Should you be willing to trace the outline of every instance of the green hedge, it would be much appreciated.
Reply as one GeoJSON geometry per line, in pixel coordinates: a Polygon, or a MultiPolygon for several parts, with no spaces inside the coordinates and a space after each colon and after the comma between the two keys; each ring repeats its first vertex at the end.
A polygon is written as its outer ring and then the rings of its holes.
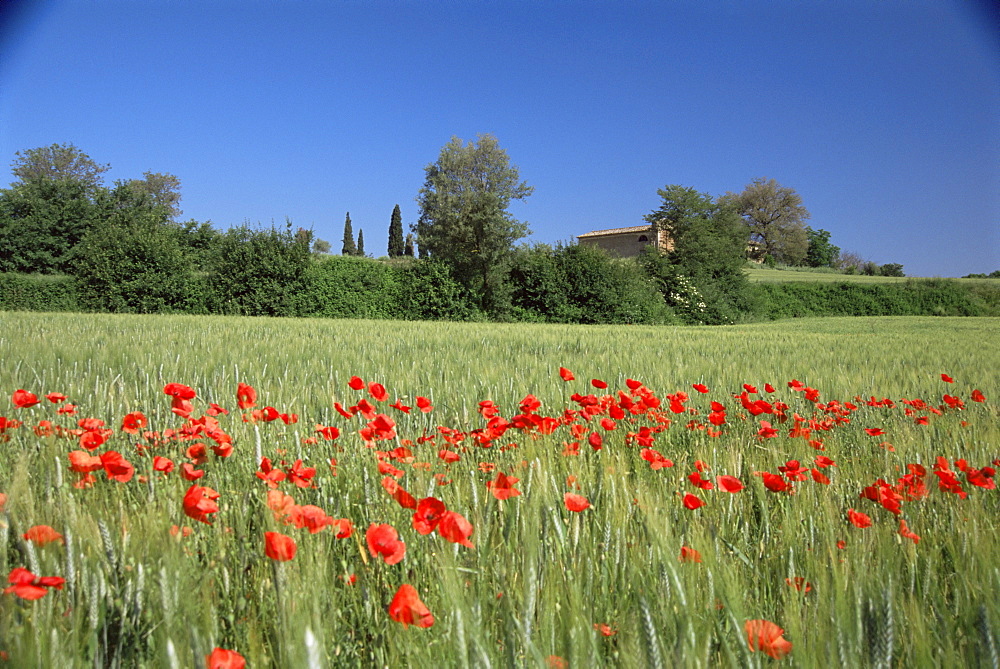
{"type": "Polygon", "coordinates": [[[751,318],[769,320],[815,316],[885,316],[920,315],[943,316],[1000,316],[1000,288],[946,279],[912,279],[902,283],[882,284],[834,283],[752,283],[753,300],[751,310],[751,318]]]}
{"type": "Polygon", "coordinates": [[[81,311],[77,293],[77,285],[75,279],[68,275],[51,275],[8,273],[0,273],[0,311],[47,311],[66,312],[81,311]]]}

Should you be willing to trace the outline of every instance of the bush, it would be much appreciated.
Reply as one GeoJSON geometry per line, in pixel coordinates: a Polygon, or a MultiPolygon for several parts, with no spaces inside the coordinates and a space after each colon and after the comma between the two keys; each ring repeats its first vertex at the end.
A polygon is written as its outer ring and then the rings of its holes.
{"type": "Polygon", "coordinates": [[[400,317],[409,320],[469,320],[473,318],[476,311],[466,290],[452,275],[447,265],[439,261],[423,259],[409,261],[398,265],[396,270],[400,287],[399,296],[400,317]]]}
{"type": "Polygon", "coordinates": [[[77,299],[76,281],[72,276],[66,275],[21,274],[17,273],[0,273],[0,311],[74,312],[82,310],[77,299]]]}
{"type": "Polygon", "coordinates": [[[903,265],[898,263],[888,263],[880,266],[879,271],[879,276],[892,277],[901,277],[905,276],[903,270],[903,265]]]}
{"type": "Polygon", "coordinates": [[[404,319],[405,315],[400,305],[400,286],[398,273],[383,262],[366,258],[346,256],[330,256],[314,262],[308,268],[305,278],[306,288],[301,295],[299,313],[304,316],[335,318],[404,319]]]}

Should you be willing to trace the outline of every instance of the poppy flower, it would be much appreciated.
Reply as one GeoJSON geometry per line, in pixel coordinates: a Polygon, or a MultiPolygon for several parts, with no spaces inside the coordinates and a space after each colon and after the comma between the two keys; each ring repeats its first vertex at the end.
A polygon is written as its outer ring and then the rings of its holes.
{"type": "Polygon", "coordinates": [[[757,433],[759,439],[772,438],[778,436],[778,431],[772,427],[770,422],[766,421],[761,421],[761,426],[757,433]]]}
{"type": "Polygon", "coordinates": [[[132,479],[135,471],[133,465],[129,462],[119,453],[115,451],[108,451],[101,454],[100,458],[102,466],[109,480],[114,480],[119,482],[126,483],[132,479]]]}
{"type": "Polygon", "coordinates": [[[985,402],[985,397],[983,393],[978,389],[974,389],[971,394],[971,400],[978,403],[982,403],[985,402]]]}
{"type": "Polygon", "coordinates": [[[519,480],[518,478],[510,477],[506,475],[502,472],[498,472],[496,479],[492,481],[489,481],[485,484],[497,500],[504,500],[521,495],[521,491],[517,490],[513,487],[519,480]]]}
{"type": "Polygon", "coordinates": [[[606,382],[599,379],[592,379],[591,384],[594,388],[599,389],[605,389],[608,387],[606,382]]]}
{"type": "Polygon", "coordinates": [[[64,542],[63,535],[55,531],[52,527],[45,525],[37,525],[28,529],[23,535],[24,539],[35,543],[41,546],[54,541],[64,542]]]}
{"type": "Polygon", "coordinates": [[[212,489],[194,484],[189,488],[184,497],[183,502],[183,509],[186,515],[191,518],[207,524],[212,524],[209,515],[218,512],[219,508],[215,500],[219,498],[219,493],[212,489]]]}
{"type": "Polygon", "coordinates": [[[683,499],[683,503],[686,508],[690,510],[694,510],[704,505],[706,503],[696,496],[689,493],[684,495],[683,499]]]}
{"type": "Polygon", "coordinates": [[[462,515],[454,511],[446,511],[442,516],[437,526],[437,530],[440,535],[447,540],[474,549],[474,545],[468,540],[474,530],[472,524],[462,515]]]}
{"type": "Polygon", "coordinates": [[[941,376],[941,380],[947,383],[954,383],[954,379],[947,374],[942,372],[941,376]]]}
{"type": "Polygon", "coordinates": [[[148,422],[146,416],[140,411],[136,411],[128,414],[123,417],[121,429],[123,432],[134,435],[140,433],[138,432],[148,426],[148,422]]]}
{"type": "Polygon", "coordinates": [[[774,393],[775,389],[773,385],[769,383],[765,383],[765,392],[768,393],[774,393]]]}
{"type": "Polygon", "coordinates": [[[898,532],[901,536],[905,538],[910,539],[916,544],[920,542],[920,537],[911,531],[907,525],[906,521],[901,518],[900,521],[900,526],[898,532]]]}
{"type": "Polygon", "coordinates": [[[348,386],[353,390],[361,390],[365,387],[365,382],[361,378],[357,376],[353,376],[349,379],[348,386]]]}
{"type": "Polygon", "coordinates": [[[175,465],[173,461],[168,458],[161,456],[155,456],[153,459],[153,467],[154,471],[159,471],[166,475],[173,471],[175,465]]]}
{"type": "Polygon", "coordinates": [[[235,651],[216,647],[211,653],[205,657],[207,669],[245,669],[246,662],[242,655],[235,651]]]}
{"type": "Polygon", "coordinates": [[[703,384],[692,384],[692,388],[698,392],[704,394],[710,392],[707,386],[703,384]]]}
{"type": "Polygon", "coordinates": [[[389,565],[397,564],[404,558],[406,549],[404,542],[399,540],[397,531],[390,524],[376,524],[372,523],[366,532],[366,542],[372,557],[381,556],[384,562],[389,565]]]}
{"type": "Polygon", "coordinates": [[[328,525],[333,525],[336,521],[320,508],[314,505],[292,505],[289,510],[288,518],[288,522],[298,529],[307,529],[310,534],[315,534],[321,531],[328,525]]]}
{"type": "Polygon", "coordinates": [[[786,584],[801,592],[808,593],[812,591],[812,586],[810,582],[806,581],[804,577],[799,576],[785,579],[786,584]]]}
{"type": "Polygon", "coordinates": [[[602,448],[603,440],[600,434],[596,432],[592,432],[588,437],[588,442],[594,450],[599,450],[602,448]]]}
{"type": "Polygon", "coordinates": [[[432,497],[427,497],[419,501],[416,506],[416,510],[413,516],[413,527],[419,534],[424,535],[432,533],[436,528],[447,509],[444,503],[432,497]]]}
{"type": "Polygon", "coordinates": [[[866,433],[871,436],[880,436],[886,433],[880,428],[865,428],[866,433]]]}
{"type": "Polygon", "coordinates": [[[247,383],[240,382],[237,389],[236,396],[238,407],[243,410],[256,406],[257,400],[257,394],[255,389],[247,383]]]}
{"type": "Polygon", "coordinates": [[[417,407],[420,411],[424,413],[428,413],[433,410],[433,407],[430,400],[428,398],[420,396],[416,396],[415,400],[417,407]]]}
{"type": "Polygon", "coordinates": [[[564,504],[569,511],[580,513],[591,506],[588,499],[581,495],[566,492],[564,495],[564,504]]]}
{"type": "Polygon", "coordinates": [[[747,620],[744,628],[750,650],[755,651],[760,650],[774,659],[781,659],[792,651],[792,644],[783,638],[784,630],[771,621],[763,620],[747,620]]]}
{"type": "Polygon", "coordinates": [[[45,396],[51,403],[57,404],[64,401],[68,399],[66,395],[61,393],[53,392],[45,396]]]}
{"type": "Polygon", "coordinates": [[[702,558],[700,552],[687,546],[682,546],[679,560],[683,562],[702,563],[702,558]]]}
{"type": "Polygon", "coordinates": [[[571,371],[564,367],[559,367],[559,373],[563,381],[567,382],[575,380],[575,376],[571,371]]]}
{"type": "Polygon", "coordinates": [[[196,397],[196,392],[188,386],[178,383],[167,383],[163,390],[164,394],[170,395],[176,399],[174,400],[183,400],[188,401],[196,397]]]}
{"type": "Polygon", "coordinates": [[[766,488],[772,492],[784,492],[786,491],[793,492],[794,490],[793,486],[781,476],[767,472],[758,472],[754,474],[761,476],[763,482],[766,488]]]}
{"type": "Polygon", "coordinates": [[[869,515],[855,511],[853,508],[848,510],[848,520],[856,527],[863,529],[872,525],[872,521],[869,515]]]}
{"type": "Polygon", "coordinates": [[[12,401],[15,406],[19,408],[29,408],[38,404],[39,400],[36,395],[28,391],[21,389],[14,391],[12,397],[12,401]]]}
{"type": "Polygon", "coordinates": [[[667,467],[673,467],[673,462],[654,449],[648,448],[644,448],[641,452],[641,457],[650,463],[650,468],[655,471],[667,467]]]}
{"type": "Polygon", "coordinates": [[[724,492],[735,493],[741,491],[744,487],[742,483],[738,478],[728,475],[719,475],[717,478],[718,489],[726,491],[724,492]]]}
{"type": "Polygon", "coordinates": [[[65,581],[62,577],[38,577],[23,567],[14,568],[9,574],[8,580],[11,585],[4,589],[4,594],[13,594],[25,600],[38,600],[48,592],[47,588],[62,589],[65,581]]]}
{"type": "Polygon", "coordinates": [[[265,554],[274,561],[289,561],[294,558],[297,548],[296,542],[291,537],[275,532],[265,532],[265,554]]]}
{"type": "Polygon", "coordinates": [[[404,584],[399,587],[388,608],[389,616],[395,621],[403,624],[404,629],[409,625],[425,628],[431,627],[434,623],[434,616],[420,599],[416,590],[412,585],[404,584]]]}
{"type": "Polygon", "coordinates": [[[368,383],[368,392],[376,401],[381,402],[387,401],[388,397],[387,391],[382,384],[375,382],[368,383]]]}
{"type": "Polygon", "coordinates": [[[604,623],[594,623],[593,627],[603,636],[608,637],[612,636],[616,634],[616,630],[613,629],[608,625],[604,623]]]}

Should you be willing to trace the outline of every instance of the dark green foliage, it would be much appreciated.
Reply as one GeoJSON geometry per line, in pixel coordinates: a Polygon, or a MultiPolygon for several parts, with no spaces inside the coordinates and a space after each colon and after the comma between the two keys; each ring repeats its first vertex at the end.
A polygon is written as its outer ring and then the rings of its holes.
{"type": "Polygon", "coordinates": [[[67,179],[43,179],[26,183],[16,184],[9,190],[0,190],[0,272],[64,273],[69,269],[74,249],[103,213],[100,206],[92,199],[92,190],[84,183],[67,179]]]}
{"type": "Polygon", "coordinates": [[[342,249],[341,254],[347,256],[352,256],[357,255],[357,249],[354,237],[351,219],[348,211],[345,221],[342,244],[342,249]]]}
{"type": "Polygon", "coordinates": [[[830,243],[831,232],[821,229],[814,230],[806,225],[805,230],[808,241],[808,247],[806,255],[805,264],[811,267],[836,267],[839,261],[840,248],[830,243]]]}
{"type": "Polygon", "coordinates": [[[880,266],[879,269],[879,275],[889,277],[901,277],[905,276],[903,269],[903,265],[898,263],[888,263],[880,266]]]}
{"type": "Polygon", "coordinates": [[[514,319],[542,322],[575,323],[661,323],[671,321],[671,316],[654,284],[634,260],[610,258],[602,249],[587,245],[558,246],[554,249],[545,245],[519,249],[513,258],[509,281],[514,319]]]}
{"type": "Polygon", "coordinates": [[[363,230],[359,230],[356,250],[355,255],[361,257],[365,257],[366,253],[365,252],[364,245],[363,230]]]}
{"type": "Polygon", "coordinates": [[[730,205],[718,202],[709,195],[684,186],[670,185],[657,191],[663,201],[659,208],[645,217],[655,231],[664,230],[672,242],[672,248],[664,253],[651,246],[640,256],[640,263],[659,289],[668,305],[687,323],[723,324],[735,322],[746,305],[748,283],[743,270],[746,256],[747,236],[745,225],[730,205]]]}
{"type": "Polygon", "coordinates": [[[222,233],[213,228],[209,222],[198,222],[193,219],[179,224],[169,224],[175,229],[180,246],[186,257],[195,269],[207,272],[213,261],[214,248],[222,233]]]}
{"type": "Polygon", "coordinates": [[[432,260],[417,260],[402,266],[397,270],[401,287],[400,296],[400,308],[402,317],[408,320],[467,320],[472,317],[474,310],[471,299],[466,289],[452,276],[450,268],[446,264],[432,260]]]}
{"type": "Polygon", "coordinates": [[[77,300],[76,283],[74,277],[67,275],[56,275],[0,273],[0,311],[27,311],[68,312],[83,311],[77,300]]]}
{"type": "Polygon", "coordinates": [[[23,184],[47,182],[71,181],[80,185],[91,199],[95,197],[103,182],[103,174],[111,168],[109,164],[99,164],[72,144],[53,144],[49,146],[16,152],[12,168],[13,175],[23,184]]]}
{"type": "Polygon", "coordinates": [[[971,273],[962,277],[963,278],[1000,278],[1000,270],[995,270],[989,274],[981,273],[971,273]]]}
{"type": "Polygon", "coordinates": [[[388,246],[387,253],[390,258],[399,257],[404,255],[405,249],[401,212],[399,205],[396,204],[392,212],[388,235],[388,246]]]}
{"type": "Polygon", "coordinates": [[[403,255],[411,258],[415,256],[414,241],[414,237],[412,233],[407,234],[405,239],[403,255]]]}
{"type": "Polygon", "coordinates": [[[299,309],[301,315],[331,318],[389,318],[404,319],[399,303],[400,284],[397,270],[386,264],[372,259],[340,256],[331,256],[310,264],[305,276],[307,288],[302,294],[299,309]]]}
{"type": "Polygon", "coordinates": [[[306,274],[310,261],[310,249],[292,231],[289,223],[284,229],[254,229],[246,225],[230,229],[221,235],[216,245],[209,280],[209,308],[214,313],[262,316],[296,316],[302,293],[306,290],[306,274]]]}
{"type": "Polygon", "coordinates": [[[448,262],[454,276],[474,295],[481,312],[501,317],[509,308],[506,278],[507,262],[513,252],[513,243],[530,233],[527,224],[514,219],[507,210],[511,201],[525,199],[534,189],[520,180],[519,171],[492,135],[486,134],[467,144],[455,137],[443,148],[436,162],[427,166],[425,183],[419,194],[420,218],[414,227],[421,256],[448,262]]]}
{"type": "Polygon", "coordinates": [[[773,319],[817,316],[893,316],[916,315],[961,316],[1000,316],[1000,290],[980,284],[963,284],[955,280],[941,279],[911,280],[905,282],[880,284],[802,282],[798,283],[764,283],[752,284],[754,299],[752,314],[757,319],[773,319]]]}
{"type": "Polygon", "coordinates": [[[780,263],[791,265],[801,264],[807,256],[808,244],[804,223],[810,216],[799,195],[792,188],[781,186],[775,179],[755,178],[740,194],[728,193],[720,199],[725,205],[733,207],[746,222],[751,242],[759,244],[767,254],[780,263]]]}

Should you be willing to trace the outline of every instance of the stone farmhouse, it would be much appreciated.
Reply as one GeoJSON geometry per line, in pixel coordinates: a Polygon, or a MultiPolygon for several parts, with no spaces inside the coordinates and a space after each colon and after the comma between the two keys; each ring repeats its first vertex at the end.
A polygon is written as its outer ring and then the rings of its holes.
{"type": "Polygon", "coordinates": [[[673,244],[665,231],[660,230],[655,241],[652,226],[646,225],[626,227],[594,231],[577,236],[578,242],[599,247],[618,257],[637,257],[646,246],[655,244],[660,250],[665,252],[671,250],[673,244]]]}

